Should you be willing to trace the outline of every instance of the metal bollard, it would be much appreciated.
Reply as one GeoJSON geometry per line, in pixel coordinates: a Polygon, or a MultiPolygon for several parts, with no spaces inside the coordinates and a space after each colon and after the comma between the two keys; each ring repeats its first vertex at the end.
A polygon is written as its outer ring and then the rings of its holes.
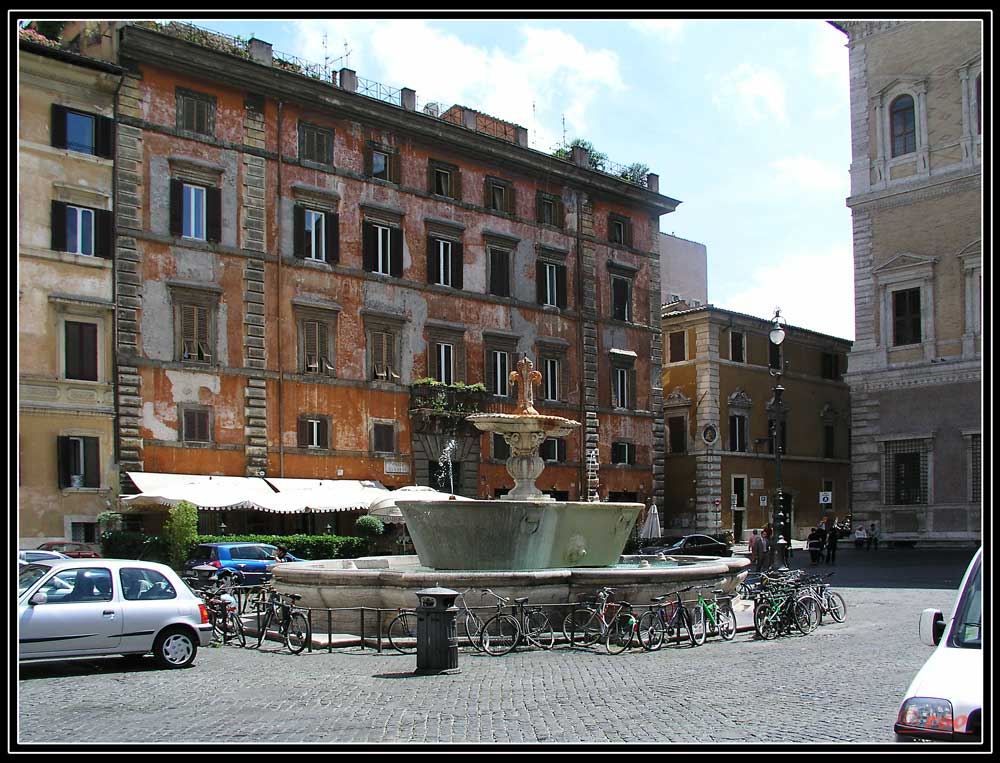
{"type": "Polygon", "coordinates": [[[440,587],[416,591],[419,603],[416,609],[417,621],[417,657],[416,674],[457,673],[461,671],[458,667],[457,607],[453,605],[459,593],[455,591],[440,587]]]}

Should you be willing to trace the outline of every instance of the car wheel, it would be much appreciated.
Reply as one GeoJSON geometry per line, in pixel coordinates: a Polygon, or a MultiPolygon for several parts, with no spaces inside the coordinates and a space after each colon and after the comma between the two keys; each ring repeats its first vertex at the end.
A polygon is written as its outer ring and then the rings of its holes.
{"type": "Polygon", "coordinates": [[[162,667],[174,669],[187,667],[194,661],[198,646],[195,636],[188,630],[175,626],[160,633],[153,646],[153,653],[158,665],[162,667]]]}

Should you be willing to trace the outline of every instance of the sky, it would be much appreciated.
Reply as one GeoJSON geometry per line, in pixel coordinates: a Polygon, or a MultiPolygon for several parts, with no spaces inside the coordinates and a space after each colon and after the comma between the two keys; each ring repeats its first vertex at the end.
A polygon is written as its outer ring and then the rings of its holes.
{"type": "Polygon", "coordinates": [[[847,37],[821,19],[623,19],[507,18],[498,20],[405,18],[238,21],[205,17],[192,22],[211,30],[270,41],[277,53],[355,70],[359,76],[394,88],[409,87],[417,92],[418,108],[431,101],[468,106],[528,128],[530,147],[545,151],[581,137],[621,166],[641,162],[659,175],[660,193],[681,201],[676,211],[660,218],[660,230],[708,247],[708,301],[721,308],[769,319],[777,306],[790,325],[854,340],[852,225],[845,201],[849,194],[850,134],[847,37]]]}

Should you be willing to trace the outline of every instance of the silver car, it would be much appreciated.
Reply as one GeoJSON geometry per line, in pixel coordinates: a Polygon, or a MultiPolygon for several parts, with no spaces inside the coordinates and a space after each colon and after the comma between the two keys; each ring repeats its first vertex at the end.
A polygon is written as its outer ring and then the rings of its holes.
{"type": "Polygon", "coordinates": [[[169,668],[186,667],[194,661],[198,647],[211,643],[212,631],[205,605],[169,566],[152,562],[96,558],[85,559],[48,560],[20,568],[18,582],[18,631],[20,660],[117,654],[142,655],[151,651],[159,665],[169,668]]]}

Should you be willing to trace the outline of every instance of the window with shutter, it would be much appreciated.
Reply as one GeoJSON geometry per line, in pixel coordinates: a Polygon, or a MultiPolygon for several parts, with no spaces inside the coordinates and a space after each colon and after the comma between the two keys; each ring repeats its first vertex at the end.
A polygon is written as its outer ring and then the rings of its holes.
{"type": "Polygon", "coordinates": [[[436,378],[440,383],[451,385],[454,381],[454,368],[453,359],[454,349],[453,345],[445,343],[440,343],[435,346],[436,368],[436,378]]]}
{"type": "Polygon", "coordinates": [[[921,343],[922,339],[921,324],[920,287],[893,292],[892,296],[893,308],[893,345],[896,346],[921,343]]]}
{"type": "Polygon", "coordinates": [[[686,332],[681,331],[669,333],[669,362],[680,362],[685,360],[685,348],[686,332]]]}
{"type": "Polygon", "coordinates": [[[730,361],[744,363],[745,361],[745,340],[743,332],[733,332],[730,335],[730,361]]]}
{"type": "Polygon", "coordinates": [[[210,442],[210,411],[203,408],[184,408],[182,412],[182,439],[186,442],[210,442]]]}
{"type": "Polygon", "coordinates": [[[303,251],[306,259],[317,261],[326,261],[326,234],[325,229],[326,215],[322,212],[306,209],[304,213],[304,219],[305,233],[303,241],[303,251]]]}
{"type": "Polygon", "coordinates": [[[333,133],[331,129],[322,127],[304,122],[299,122],[299,159],[326,165],[332,165],[333,159],[333,133]]]}
{"type": "Polygon", "coordinates": [[[67,110],[65,114],[66,124],[66,148],[73,151],[92,155],[96,153],[96,121],[93,115],[67,110]]]}
{"type": "Polygon", "coordinates": [[[66,216],[65,225],[66,236],[65,245],[65,251],[90,256],[95,254],[95,210],[69,205],[65,205],[66,216]]]}
{"type": "Polygon", "coordinates": [[[372,359],[372,371],[374,379],[386,381],[398,381],[399,376],[396,372],[395,363],[395,335],[387,331],[374,331],[371,333],[372,341],[371,355],[372,359]]]}
{"type": "Polygon", "coordinates": [[[176,87],[175,95],[176,111],[176,126],[178,130],[184,130],[212,136],[214,131],[216,100],[213,96],[176,87]]]}
{"type": "Polygon", "coordinates": [[[611,279],[612,293],[612,317],[617,320],[626,321],[631,321],[632,317],[631,302],[631,296],[632,284],[631,279],[613,275],[611,279]]]}
{"type": "Polygon", "coordinates": [[[510,255],[508,251],[490,247],[489,252],[489,263],[490,271],[489,276],[490,294],[502,297],[510,297],[510,255]]]}
{"type": "Polygon", "coordinates": [[[372,428],[373,440],[373,450],[377,453],[388,453],[390,454],[395,452],[395,429],[394,425],[386,423],[374,423],[372,428]]]}
{"type": "Polygon", "coordinates": [[[184,183],[182,194],[182,224],[181,235],[190,239],[207,240],[206,213],[206,187],[184,183]]]}
{"type": "Polygon", "coordinates": [[[613,407],[626,409],[630,407],[629,380],[629,369],[625,367],[613,367],[613,407]]]}
{"type": "Polygon", "coordinates": [[[98,355],[97,332],[98,326],[94,323],[84,323],[67,320],[64,324],[65,366],[65,378],[70,379],[93,381],[98,381],[97,367],[98,355]]]}
{"type": "Polygon", "coordinates": [[[389,169],[389,154],[382,151],[372,150],[372,168],[371,177],[387,181],[390,180],[389,169]]]}
{"type": "Polygon", "coordinates": [[[560,361],[556,358],[545,358],[543,362],[543,396],[545,400],[555,401],[559,400],[560,380],[560,361]]]}
{"type": "Polygon", "coordinates": [[[204,305],[187,303],[180,306],[182,339],[181,359],[185,361],[208,363],[212,361],[212,357],[209,326],[210,309],[204,305]]]}
{"type": "Polygon", "coordinates": [[[507,397],[509,394],[509,375],[510,371],[509,362],[509,352],[502,350],[491,350],[491,390],[494,395],[507,397]]]}
{"type": "Polygon", "coordinates": [[[669,447],[671,453],[685,453],[687,449],[687,429],[685,416],[667,418],[667,422],[669,434],[669,447]]]}

